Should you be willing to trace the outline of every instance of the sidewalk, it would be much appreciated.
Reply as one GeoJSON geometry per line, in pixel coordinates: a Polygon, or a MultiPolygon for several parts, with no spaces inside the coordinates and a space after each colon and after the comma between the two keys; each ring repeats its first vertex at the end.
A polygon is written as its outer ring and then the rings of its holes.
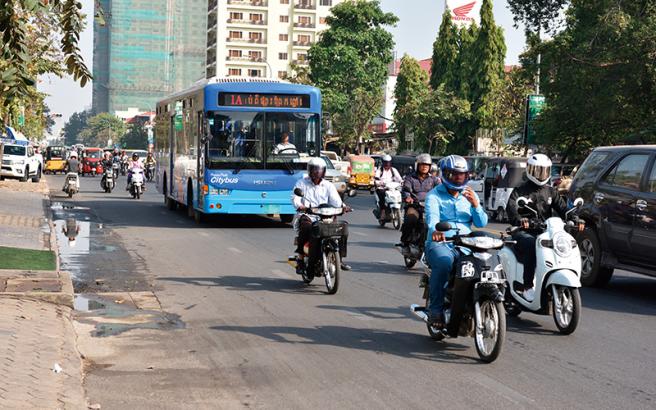
{"type": "MultiPolygon", "coordinates": [[[[0,363],[0,408],[83,409],[87,407],[82,381],[82,361],[76,347],[76,337],[71,320],[73,289],[69,274],[57,271],[32,271],[0,270],[0,363]]],[[[38,185],[30,182],[0,181],[0,246],[19,248],[56,251],[56,244],[48,217],[48,185],[43,179],[38,185]]]]}

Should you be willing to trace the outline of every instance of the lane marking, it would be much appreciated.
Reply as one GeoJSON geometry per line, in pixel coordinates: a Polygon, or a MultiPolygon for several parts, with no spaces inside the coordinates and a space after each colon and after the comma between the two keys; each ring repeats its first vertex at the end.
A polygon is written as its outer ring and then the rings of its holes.
{"type": "Polygon", "coordinates": [[[205,237],[209,237],[210,235],[208,233],[201,231],[200,231],[197,233],[201,236],[205,237]]]}
{"type": "Polygon", "coordinates": [[[356,231],[351,232],[356,235],[364,237],[368,236],[369,235],[356,231]]]}
{"type": "Polygon", "coordinates": [[[232,247],[228,247],[227,249],[235,253],[241,254],[244,253],[240,250],[236,248],[232,247]]]}

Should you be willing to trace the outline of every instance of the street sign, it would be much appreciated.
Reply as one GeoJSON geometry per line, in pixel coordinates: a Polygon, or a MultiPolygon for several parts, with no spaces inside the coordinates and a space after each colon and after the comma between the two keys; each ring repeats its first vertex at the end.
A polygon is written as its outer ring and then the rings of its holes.
{"type": "Polygon", "coordinates": [[[175,107],[175,130],[178,131],[182,131],[183,129],[183,114],[182,110],[183,110],[181,101],[177,101],[175,107]]]}
{"type": "Polygon", "coordinates": [[[535,121],[540,114],[544,107],[545,101],[545,97],[542,95],[530,95],[527,97],[524,132],[524,140],[526,145],[530,145],[535,144],[536,137],[535,132],[535,121]]]}

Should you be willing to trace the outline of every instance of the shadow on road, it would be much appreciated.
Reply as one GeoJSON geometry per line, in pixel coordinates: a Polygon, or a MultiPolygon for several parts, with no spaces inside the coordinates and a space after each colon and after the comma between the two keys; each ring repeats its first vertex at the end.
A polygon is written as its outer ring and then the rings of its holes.
{"type": "Polygon", "coordinates": [[[296,327],[286,326],[234,326],[222,325],[209,328],[221,332],[239,332],[258,336],[279,343],[302,345],[320,345],[337,347],[388,354],[395,356],[429,361],[476,365],[481,363],[472,357],[466,357],[459,354],[472,348],[471,346],[456,343],[452,340],[445,342],[435,342],[427,335],[378,329],[358,328],[339,326],[296,327]]]}
{"type": "Polygon", "coordinates": [[[404,319],[412,317],[408,307],[401,306],[393,308],[377,307],[353,307],[334,305],[319,305],[318,308],[323,309],[353,313],[363,315],[377,319],[404,319]]]}
{"type": "Polygon", "coordinates": [[[304,284],[301,280],[299,275],[299,280],[279,278],[259,277],[237,276],[223,276],[219,277],[161,277],[156,280],[182,283],[209,287],[213,286],[225,288],[229,290],[244,291],[263,291],[303,295],[311,295],[324,294],[324,284],[322,279],[317,278],[309,285],[304,284]]]}
{"type": "Polygon", "coordinates": [[[421,269],[415,267],[413,270],[409,270],[404,266],[402,257],[398,252],[394,251],[393,255],[398,256],[398,264],[378,262],[361,262],[348,260],[354,272],[369,273],[377,273],[399,275],[413,275],[422,273],[421,269]]]}
{"type": "Polygon", "coordinates": [[[349,241],[349,246],[356,246],[373,248],[388,249],[395,251],[393,252],[398,252],[392,243],[386,242],[361,241],[349,241]]]}
{"type": "MultiPolygon", "coordinates": [[[[532,335],[549,336],[560,336],[560,334],[553,323],[553,327],[550,328],[532,320],[522,317],[507,317],[506,328],[507,326],[507,332],[512,333],[516,333],[532,335]]],[[[531,315],[532,314],[524,312],[523,314],[531,315]]]]}
{"type": "Polygon", "coordinates": [[[656,281],[652,278],[640,276],[632,276],[616,274],[608,285],[604,288],[581,288],[582,303],[584,308],[612,312],[651,316],[656,315],[656,281]]]}

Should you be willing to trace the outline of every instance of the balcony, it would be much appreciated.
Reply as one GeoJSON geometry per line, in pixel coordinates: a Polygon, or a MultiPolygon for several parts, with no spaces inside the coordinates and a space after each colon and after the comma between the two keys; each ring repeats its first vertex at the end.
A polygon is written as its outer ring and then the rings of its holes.
{"type": "Polygon", "coordinates": [[[264,0],[228,0],[228,5],[243,6],[265,7],[269,6],[268,5],[268,2],[264,0]]]}
{"type": "Polygon", "coordinates": [[[294,41],[293,44],[293,46],[298,47],[311,47],[313,44],[313,42],[309,41],[294,41]]]}
{"type": "Polygon", "coordinates": [[[310,3],[298,3],[294,5],[294,9],[305,10],[316,10],[316,4],[310,3]]]}
{"type": "Polygon", "coordinates": [[[255,20],[235,19],[230,19],[230,18],[225,21],[229,24],[240,24],[261,25],[266,25],[266,21],[262,20],[255,20]]]}
{"type": "Polygon", "coordinates": [[[227,56],[226,59],[227,61],[240,62],[247,62],[262,63],[266,60],[262,57],[253,57],[246,55],[244,56],[227,56]]]}
{"type": "Polygon", "coordinates": [[[301,60],[297,59],[293,60],[292,59],[292,64],[300,66],[308,65],[309,63],[309,61],[305,59],[301,60]]]}
{"type": "Polygon", "coordinates": [[[261,38],[259,39],[252,39],[236,38],[232,38],[228,37],[227,39],[226,37],[226,41],[232,43],[241,43],[260,44],[264,44],[266,43],[265,39],[261,38]]]}
{"type": "Polygon", "coordinates": [[[305,23],[295,22],[294,24],[294,28],[303,28],[314,29],[316,26],[316,24],[312,23],[305,23]]]}

